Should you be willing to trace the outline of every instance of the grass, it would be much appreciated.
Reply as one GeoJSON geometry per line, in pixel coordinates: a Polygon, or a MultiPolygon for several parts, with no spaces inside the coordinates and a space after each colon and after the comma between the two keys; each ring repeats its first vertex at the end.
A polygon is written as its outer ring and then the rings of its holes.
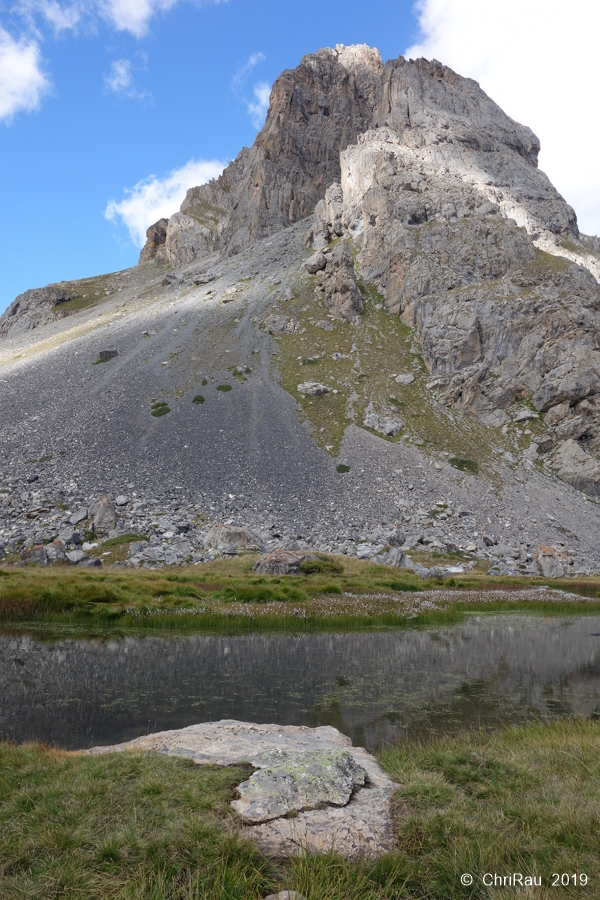
{"type": "MultiPolygon", "coordinates": [[[[0,568],[0,623],[38,623],[142,629],[225,632],[269,631],[360,630],[366,628],[413,627],[456,622],[475,612],[523,611],[550,614],[592,614],[600,612],[600,580],[596,578],[552,580],[521,578],[494,578],[472,572],[451,579],[422,581],[410,572],[354,558],[320,554],[316,560],[306,561],[301,574],[294,576],[256,576],[252,567],[257,557],[252,553],[193,566],[158,569],[78,569],[63,565],[44,568],[0,568]]],[[[130,541],[144,539],[143,535],[122,535],[88,551],[108,563],[126,560],[130,541]]]]}
{"type": "Polygon", "coordinates": [[[397,849],[379,860],[348,861],[332,854],[281,861],[270,860],[237,833],[229,802],[238,783],[248,776],[244,767],[196,767],[189,761],[156,754],[119,754],[87,758],[41,747],[0,745],[0,894],[8,899],[131,900],[259,900],[280,890],[295,890],[310,900],[493,900],[517,896],[541,900],[598,897],[599,854],[598,841],[600,798],[600,724],[582,719],[570,719],[407,742],[382,748],[378,760],[399,786],[391,804],[397,849]],[[529,890],[487,888],[481,876],[493,872],[542,878],[542,886],[529,890]],[[586,874],[588,885],[552,886],[553,873],[586,874]],[[463,873],[474,875],[473,886],[461,885],[463,873]]]}
{"type": "Polygon", "coordinates": [[[472,474],[477,474],[479,467],[476,461],[459,457],[453,457],[449,459],[450,465],[462,472],[466,472],[472,474]]]}
{"type": "Polygon", "coordinates": [[[228,392],[232,390],[232,386],[228,384],[219,384],[221,385],[217,385],[216,390],[223,392],[228,392]]]}
{"type": "Polygon", "coordinates": [[[205,399],[203,395],[199,394],[193,397],[192,403],[199,405],[205,402],[205,399]]]}
{"type": "Polygon", "coordinates": [[[70,900],[154,898],[204,898],[214,900],[264,896],[273,879],[273,866],[249,843],[233,832],[233,817],[228,804],[236,785],[248,775],[241,767],[196,767],[188,761],[147,754],[82,757],[34,746],[15,747],[0,744],[0,895],[4,898],[66,898],[70,900]]]}
{"type": "Polygon", "coordinates": [[[156,401],[151,404],[151,415],[155,417],[161,417],[167,414],[171,411],[166,401],[156,401]]]}

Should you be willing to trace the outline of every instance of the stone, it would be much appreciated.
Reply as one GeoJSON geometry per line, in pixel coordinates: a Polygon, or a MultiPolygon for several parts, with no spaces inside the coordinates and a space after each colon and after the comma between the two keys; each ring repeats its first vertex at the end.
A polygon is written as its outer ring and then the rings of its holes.
{"type": "Polygon", "coordinates": [[[396,527],[387,535],[386,540],[388,545],[392,547],[402,547],[405,542],[405,534],[403,530],[401,525],[396,525],[396,527]]]}
{"type": "Polygon", "coordinates": [[[349,242],[343,241],[335,246],[327,261],[324,283],[324,295],[327,306],[334,317],[348,321],[352,321],[363,312],[364,307],[362,297],[356,280],[355,265],[349,242]]]}
{"type": "Polygon", "coordinates": [[[548,428],[552,428],[558,424],[569,415],[570,410],[570,406],[569,402],[564,402],[554,406],[547,411],[545,418],[545,424],[548,428]]]}
{"type": "Polygon", "coordinates": [[[348,858],[377,857],[392,851],[396,847],[390,811],[390,800],[397,786],[381,769],[375,759],[363,748],[353,747],[349,738],[330,726],[319,727],[267,725],[222,720],[215,723],[203,723],[179,730],[146,735],[124,744],[98,747],[83,752],[91,755],[126,751],[137,752],[154,751],[188,758],[199,764],[232,765],[246,762],[258,769],[262,769],[274,753],[301,754],[344,750],[351,755],[356,765],[364,770],[368,778],[368,787],[356,791],[344,806],[333,806],[301,812],[292,818],[281,817],[259,824],[245,826],[243,833],[252,838],[267,852],[277,857],[297,856],[306,852],[327,853],[333,851],[348,858]]]}
{"type": "Polygon", "coordinates": [[[83,507],[76,510],[69,518],[69,522],[74,526],[78,525],[81,522],[87,518],[88,514],[88,509],[83,507]]]}
{"type": "Polygon", "coordinates": [[[114,529],[117,523],[117,516],[113,505],[108,495],[100,495],[98,499],[91,507],[89,513],[93,520],[93,530],[99,534],[107,534],[114,529]]]}
{"type": "Polygon", "coordinates": [[[146,262],[155,258],[159,249],[165,245],[169,220],[166,218],[161,218],[146,230],[146,242],[140,253],[139,263],[146,262]]]}
{"type": "Polygon", "coordinates": [[[334,327],[332,323],[326,320],[320,320],[315,322],[315,326],[323,330],[328,331],[332,331],[334,327]]]}
{"type": "Polygon", "coordinates": [[[263,330],[272,335],[287,334],[303,334],[307,331],[296,320],[287,318],[277,314],[270,314],[263,322],[261,326],[263,330]]]}
{"type": "Polygon", "coordinates": [[[576,441],[571,439],[559,445],[552,459],[552,465],[559,477],[568,483],[592,497],[600,497],[600,463],[579,445],[576,441]]]}
{"type": "Polygon", "coordinates": [[[40,544],[36,544],[22,551],[20,555],[23,563],[27,565],[35,565],[46,566],[48,561],[45,546],[40,544]]]}
{"type": "Polygon", "coordinates": [[[81,533],[77,530],[69,527],[60,530],[58,537],[60,540],[66,544],[81,544],[81,533]]]}
{"type": "Polygon", "coordinates": [[[371,401],[366,408],[363,420],[363,425],[387,436],[393,437],[400,433],[403,426],[403,420],[391,413],[377,413],[371,401]]]}
{"type": "Polygon", "coordinates": [[[309,560],[316,560],[317,558],[314,554],[304,553],[283,549],[279,549],[260,558],[253,567],[253,570],[261,574],[286,575],[296,575],[301,574],[301,567],[303,563],[309,560]]]}
{"type": "Polygon", "coordinates": [[[73,564],[78,564],[84,561],[88,560],[87,554],[83,550],[79,549],[74,549],[76,550],[66,552],[66,557],[69,562],[73,564]]]}
{"type": "Polygon", "coordinates": [[[297,892],[293,891],[284,890],[279,892],[275,894],[268,895],[264,900],[307,900],[304,896],[297,892]]]}
{"type": "Polygon", "coordinates": [[[61,560],[66,560],[66,545],[64,541],[58,538],[46,545],[45,549],[48,562],[52,563],[61,560]]]}
{"type": "Polygon", "coordinates": [[[93,568],[98,568],[102,567],[102,563],[101,559],[97,557],[95,558],[87,558],[87,557],[79,561],[78,565],[84,567],[93,568]]]}
{"type": "Polygon", "coordinates": [[[35,473],[31,473],[26,479],[29,484],[33,483],[39,480],[39,475],[35,473]]]}
{"type": "Polygon", "coordinates": [[[560,578],[564,576],[564,566],[566,562],[564,555],[559,553],[553,547],[541,547],[537,559],[541,573],[544,577],[552,579],[556,578],[560,578]]]}
{"type": "Polygon", "coordinates": [[[539,413],[536,412],[528,408],[525,408],[518,411],[514,417],[514,423],[526,422],[535,419],[539,419],[539,413]]]}
{"type": "Polygon", "coordinates": [[[230,525],[220,523],[212,526],[204,540],[204,545],[207,549],[213,547],[219,549],[222,547],[238,550],[254,551],[262,549],[262,540],[258,535],[249,529],[240,526],[230,525]]]}
{"type": "Polygon", "coordinates": [[[315,274],[320,271],[324,270],[327,264],[327,260],[324,254],[319,250],[306,260],[304,264],[309,274],[315,274]]]}
{"type": "Polygon", "coordinates": [[[115,349],[103,349],[99,351],[98,358],[106,361],[115,358],[119,355],[118,351],[115,349]]]}
{"type": "Polygon", "coordinates": [[[247,823],[257,824],[285,816],[291,812],[299,812],[331,806],[345,806],[357,788],[364,786],[368,777],[364,768],[358,764],[347,750],[340,749],[297,752],[276,749],[263,756],[261,769],[238,787],[239,798],[230,804],[247,823]]]}
{"type": "Polygon", "coordinates": [[[129,498],[125,495],[118,495],[115,499],[115,505],[121,507],[121,506],[125,506],[129,502],[129,498]]]}
{"type": "Polygon", "coordinates": [[[306,382],[296,386],[299,393],[310,396],[318,396],[329,393],[329,388],[321,383],[315,382],[306,382]]]}
{"type": "Polygon", "coordinates": [[[379,564],[400,567],[405,567],[405,559],[403,550],[399,547],[390,546],[381,553],[375,555],[373,560],[379,564]]]}
{"type": "Polygon", "coordinates": [[[409,385],[415,381],[415,376],[411,373],[407,373],[405,374],[398,374],[395,378],[395,382],[402,385],[409,385]]]}

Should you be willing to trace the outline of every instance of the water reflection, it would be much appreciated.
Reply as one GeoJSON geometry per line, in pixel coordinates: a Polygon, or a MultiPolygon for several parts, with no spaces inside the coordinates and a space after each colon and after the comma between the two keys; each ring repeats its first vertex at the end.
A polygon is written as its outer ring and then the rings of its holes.
{"type": "Polygon", "coordinates": [[[335,725],[357,744],[372,747],[403,734],[432,729],[449,731],[465,725],[520,721],[532,717],[572,714],[600,717],[600,617],[550,618],[501,615],[470,618],[462,625],[418,631],[391,631],[379,633],[160,637],[152,635],[105,639],[60,638],[44,642],[31,635],[0,635],[0,734],[15,741],[36,740],[77,748],[128,740],[142,733],[226,718],[285,724],[335,725]]]}

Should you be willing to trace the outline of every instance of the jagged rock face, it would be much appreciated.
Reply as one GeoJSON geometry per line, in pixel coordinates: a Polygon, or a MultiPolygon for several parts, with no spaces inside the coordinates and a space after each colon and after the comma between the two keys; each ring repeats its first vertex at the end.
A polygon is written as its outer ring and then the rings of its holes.
{"type": "Polygon", "coordinates": [[[166,255],[163,251],[167,235],[167,228],[169,220],[166,218],[162,218],[147,229],[146,234],[147,240],[140,254],[139,264],[157,258],[159,262],[167,261],[166,255]]]}
{"type": "Polygon", "coordinates": [[[77,296],[77,292],[66,289],[56,285],[51,285],[43,288],[29,290],[18,296],[0,318],[0,337],[10,334],[14,336],[36,328],[62,317],[59,303],[70,300],[77,296]]]}
{"type": "Polygon", "coordinates": [[[329,186],[340,179],[340,150],[355,142],[358,134],[368,127],[377,102],[383,64],[378,52],[364,45],[345,47],[340,45],[335,49],[324,49],[305,57],[296,69],[284,71],[274,83],[266,123],[252,148],[244,148],[217,180],[189,190],[179,212],[169,220],[166,246],[172,265],[185,265],[204,253],[220,248],[228,254],[236,253],[253,242],[311,214],[329,186]]]}

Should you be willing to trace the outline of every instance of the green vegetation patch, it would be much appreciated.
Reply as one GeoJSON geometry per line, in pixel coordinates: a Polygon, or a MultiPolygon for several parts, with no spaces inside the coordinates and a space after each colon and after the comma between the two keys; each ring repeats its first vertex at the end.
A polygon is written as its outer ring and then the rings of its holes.
{"type": "Polygon", "coordinates": [[[326,556],[323,554],[317,554],[317,559],[307,559],[301,564],[300,569],[304,575],[319,574],[337,574],[341,575],[344,571],[344,567],[341,562],[334,558],[326,556]]]}
{"type": "Polygon", "coordinates": [[[349,472],[351,469],[351,467],[345,464],[338,464],[336,467],[336,471],[341,474],[349,472]]]}
{"type": "Polygon", "coordinates": [[[102,542],[102,547],[106,548],[114,546],[120,546],[134,542],[141,541],[148,541],[148,535],[132,533],[127,533],[125,534],[116,536],[107,540],[102,542]]]}
{"type": "Polygon", "coordinates": [[[216,389],[219,391],[224,392],[228,392],[232,390],[232,386],[228,384],[220,384],[222,385],[217,385],[216,389]]]}
{"type": "Polygon", "coordinates": [[[151,415],[155,417],[161,417],[169,413],[171,410],[166,401],[156,401],[151,404],[151,415]]]}
{"type": "Polygon", "coordinates": [[[197,404],[197,405],[202,404],[205,402],[205,398],[203,395],[199,394],[193,397],[192,403],[197,404]]]}
{"type": "Polygon", "coordinates": [[[308,598],[305,592],[296,588],[285,586],[283,588],[262,586],[248,587],[227,588],[221,595],[223,600],[233,601],[240,603],[257,603],[262,604],[276,602],[293,602],[306,601],[308,598]]]}
{"type": "Polygon", "coordinates": [[[466,473],[475,474],[478,472],[479,468],[478,463],[474,460],[468,459],[461,457],[451,457],[449,460],[450,465],[459,470],[466,473]]]}
{"type": "Polygon", "coordinates": [[[155,753],[78,756],[33,745],[18,747],[0,743],[0,829],[1,837],[0,894],[3,898],[70,898],[74,900],[125,900],[131,898],[230,900],[265,897],[274,885],[274,866],[248,841],[234,831],[235,816],[228,804],[237,785],[249,775],[244,767],[195,766],[191,760],[170,758],[155,753]]]}

